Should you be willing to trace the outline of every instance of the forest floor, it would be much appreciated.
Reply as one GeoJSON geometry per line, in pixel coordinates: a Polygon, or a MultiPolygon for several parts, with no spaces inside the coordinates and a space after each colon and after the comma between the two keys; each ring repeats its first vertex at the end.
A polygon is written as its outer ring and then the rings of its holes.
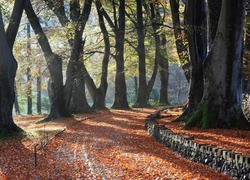
{"type": "MultiPolygon", "coordinates": [[[[143,108],[145,109],[99,111],[95,113],[77,115],[73,118],[62,119],[52,122],[35,124],[36,121],[44,117],[43,115],[25,116],[14,117],[15,123],[26,131],[26,137],[18,137],[0,141],[0,180],[29,179],[37,180],[50,179],[68,179],[91,180],[100,179],[104,180],[109,179],[139,179],[154,179],[158,180],[163,179],[217,179],[229,179],[226,175],[214,171],[206,166],[192,162],[184,158],[167,148],[163,145],[156,142],[153,138],[145,129],[144,124],[147,116],[155,112],[156,108],[143,108]],[[34,148],[37,147],[37,165],[35,168],[34,148]]],[[[172,123],[171,121],[180,115],[181,109],[176,108],[167,111],[167,117],[159,120],[159,122],[164,124],[173,131],[183,134],[194,136],[195,140],[221,147],[229,148],[235,151],[250,154],[250,132],[231,130],[201,130],[197,129],[187,130],[182,130],[182,123],[172,123]]]]}

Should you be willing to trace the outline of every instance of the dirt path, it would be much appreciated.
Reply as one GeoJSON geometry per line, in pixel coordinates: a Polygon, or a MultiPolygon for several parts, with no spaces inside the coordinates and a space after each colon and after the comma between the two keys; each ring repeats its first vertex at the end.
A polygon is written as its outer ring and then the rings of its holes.
{"type": "Polygon", "coordinates": [[[147,115],[153,112],[153,109],[146,109],[138,111],[120,111],[116,110],[110,111],[103,111],[95,115],[91,115],[93,118],[85,120],[72,126],[49,142],[45,150],[38,153],[38,167],[30,169],[23,168],[29,166],[32,161],[32,150],[26,150],[26,162],[17,162],[15,166],[19,166],[18,170],[19,174],[14,174],[17,167],[13,167],[13,171],[7,170],[10,165],[6,164],[7,167],[0,166],[0,175],[2,170],[3,179],[78,179],[80,180],[85,179],[89,180],[98,179],[104,180],[109,179],[170,179],[230,179],[223,174],[217,173],[202,165],[194,163],[181,157],[157,142],[148,134],[144,127],[144,121],[147,115]]]}

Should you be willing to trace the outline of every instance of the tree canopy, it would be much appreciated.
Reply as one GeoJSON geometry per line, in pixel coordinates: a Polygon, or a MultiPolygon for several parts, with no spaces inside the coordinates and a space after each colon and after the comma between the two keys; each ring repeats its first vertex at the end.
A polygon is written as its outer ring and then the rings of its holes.
{"type": "MultiPolygon", "coordinates": [[[[116,109],[128,109],[132,107],[146,107],[157,101],[160,105],[181,104],[188,100],[185,111],[178,119],[186,122],[185,128],[196,126],[203,128],[212,128],[216,127],[250,129],[250,125],[243,113],[242,106],[243,41],[248,35],[243,34],[244,27],[248,28],[249,18],[245,18],[247,1],[221,0],[217,1],[209,0],[197,0],[189,1],[175,0],[163,1],[159,0],[151,1],[134,1],[114,0],[108,1],[98,0],[94,1],[90,0],[81,1],[77,0],[66,1],[62,0],[45,0],[41,1],[33,0],[16,0],[0,3],[0,8],[3,15],[1,27],[1,37],[4,37],[0,50],[3,54],[0,60],[1,64],[0,83],[1,88],[10,88],[1,90],[1,107],[0,131],[7,127],[3,124],[7,121],[13,130],[14,124],[12,117],[13,105],[15,101],[15,112],[20,113],[20,107],[27,109],[28,114],[32,113],[32,104],[37,104],[37,112],[40,113],[46,107],[48,115],[44,120],[48,121],[64,117],[69,117],[76,113],[84,113],[99,109],[111,108],[116,109]],[[16,60],[20,66],[16,72],[16,60]],[[8,28],[4,28],[4,22],[8,28]],[[153,94],[157,94],[152,100],[153,94]],[[24,106],[28,101],[28,107],[24,106]],[[8,111],[2,111],[7,107],[8,111]]],[[[245,59],[249,58],[245,52],[245,59]]]]}

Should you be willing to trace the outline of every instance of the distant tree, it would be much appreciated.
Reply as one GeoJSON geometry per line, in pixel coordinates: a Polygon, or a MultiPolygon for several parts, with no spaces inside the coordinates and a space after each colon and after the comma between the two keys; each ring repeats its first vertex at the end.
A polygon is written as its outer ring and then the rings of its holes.
{"type": "Polygon", "coordinates": [[[159,73],[161,84],[160,91],[160,95],[159,102],[166,105],[169,104],[168,95],[169,74],[169,61],[167,55],[167,35],[165,31],[161,28],[163,27],[167,12],[166,9],[166,4],[161,7],[162,8],[158,7],[156,9],[156,19],[159,24],[160,29],[157,31],[160,31],[156,34],[159,36],[160,40],[160,42],[158,46],[155,47],[158,47],[160,52],[159,53],[159,73]]]}
{"type": "Polygon", "coordinates": [[[100,0],[96,0],[98,1],[95,1],[97,13],[98,14],[99,26],[101,30],[103,36],[104,48],[104,53],[102,63],[100,82],[100,83],[99,87],[96,86],[93,79],[90,75],[85,67],[86,66],[83,66],[84,70],[84,76],[86,84],[86,85],[93,100],[93,106],[91,106],[95,109],[106,109],[106,104],[105,100],[108,86],[107,78],[108,74],[108,65],[110,57],[110,48],[111,48],[108,31],[106,27],[103,15],[103,8],[100,0]]]}
{"type": "Polygon", "coordinates": [[[111,1],[112,6],[113,14],[112,16],[107,13],[104,7],[101,8],[104,17],[109,25],[112,29],[115,37],[115,53],[113,56],[115,60],[116,64],[115,86],[115,89],[114,102],[112,106],[113,109],[129,109],[127,98],[127,91],[125,77],[124,57],[124,53],[125,31],[125,0],[120,0],[117,2],[114,0],[111,1]]]}
{"type": "Polygon", "coordinates": [[[185,75],[188,82],[190,79],[190,63],[189,58],[188,45],[187,32],[184,27],[185,23],[185,18],[181,19],[180,0],[169,0],[171,9],[172,19],[174,30],[174,34],[176,41],[176,45],[177,51],[179,58],[181,64],[185,75]]]}
{"type": "MultiPolygon", "coordinates": [[[[29,65],[28,65],[26,74],[27,78],[27,92],[26,90],[27,94],[27,114],[32,114],[32,85],[31,74],[31,70],[30,65],[29,65]]],[[[30,64],[31,48],[30,36],[31,37],[30,25],[28,22],[27,27],[27,62],[30,64]]]]}

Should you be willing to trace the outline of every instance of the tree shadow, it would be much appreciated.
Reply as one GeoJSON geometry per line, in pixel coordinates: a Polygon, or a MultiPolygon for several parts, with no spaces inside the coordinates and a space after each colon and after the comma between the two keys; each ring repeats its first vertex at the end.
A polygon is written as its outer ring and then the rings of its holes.
{"type": "MultiPolygon", "coordinates": [[[[199,169],[206,169],[206,172],[202,171],[201,178],[211,178],[211,173],[215,173],[212,169],[208,169],[202,165],[190,161],[182,157],[178,154],[170,150],[163,145],[156,142],[147,132],[144,127],[144,121],[140,120],[137,120],[135,116],[128,113],[130,111],[117,112],[119,111],[112,111],[105,118],[101,115],[89,120],[87,120],[73,126],[68,130],[63,133],[62,138],[65,141],[69,143],[74,143],[73,139],[77,137],[82,137],[81,143],[84,143],[88,148],[88,150],[92,155],[99,154],[93,158],[98,161],[103,163],[106,168],[110,165],[104,162],[110,163],[111,162],[115,164],[119,161],[124,161],[129,154],[133,154],[134,155],[132,159],[127,160],[128,163],[143,161],[143,158],[152,159],[156,158],[158,160],[145,162],[150,164],[144,166],[153,166],[150,168],[156,168],[152,164],[158,165],[158,161],[164,162],[167,167],[156,167],[159,168],[169,168],[172,164],[177,169],[184,172],[189,172],[194,175],[197,174],[199,169]],[[108,157],[110,160],[105,161],[108,157]],[[121,153],[120,155],[115,153],[121,153]]],[[[223,175],[218,175],[219,179],[227,178],[223,175]]]]}

